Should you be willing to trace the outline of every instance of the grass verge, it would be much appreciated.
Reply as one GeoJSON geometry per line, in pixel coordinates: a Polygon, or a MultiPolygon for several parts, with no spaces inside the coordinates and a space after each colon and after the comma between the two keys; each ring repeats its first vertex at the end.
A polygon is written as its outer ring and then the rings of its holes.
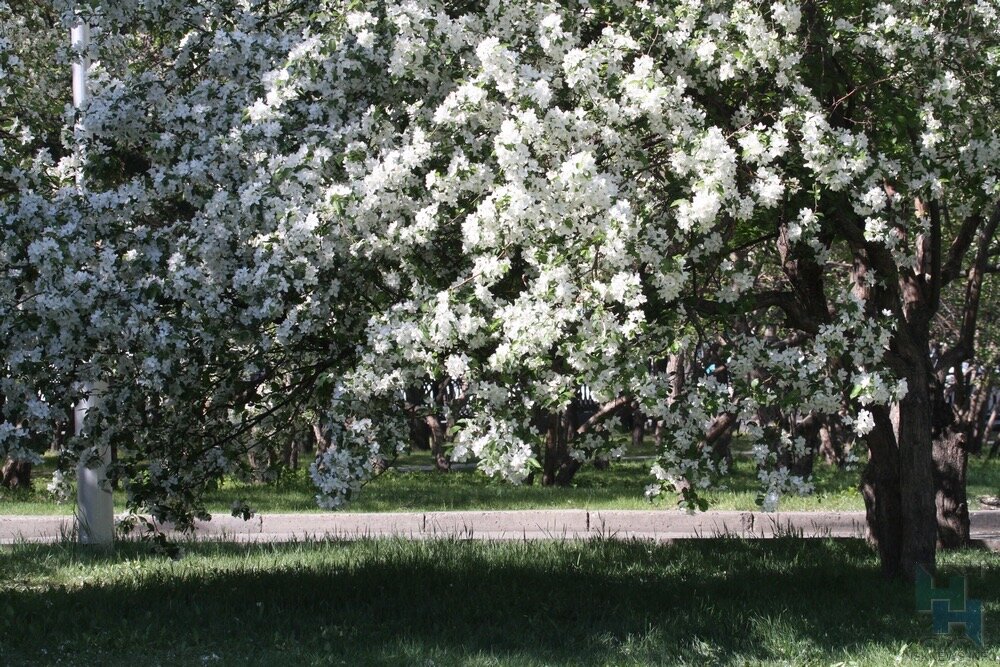
{"type": "MultiPolygon", "coordinates": [[[[603,472],[586,465],[577,475],[571,487],[514,486],[488,477],[476,471],[430,472],[406,472],[391,470],[371,482],[346,510],[358,512],[535,509],[643,509],[675,507],[676,498],[665,498],[652,505],[641,494],[651,479],[649,472],[650,462],[626,461],[615,463],[603,472]]],[[[314,488],[305,469],[289,472],[276,483],[264,485],[228,481],[220,488],[209,493],[206,501],[210,511],[228,513],[234,501],[245,500],[258,512],[317,512],[314,488]]],[[[857,488],[860,471],[844,471],[819,463],[814,474],[815,493],[804,497],[784,496],[778,509],[788,511],[830,510],[835,511],[864,510],[863,502],[857,488]]],[[[744,511],[758,509],[756,502],[759,490],[755,469],[749,459],[736,460],[733,472],[722,481],[726,487],[705,492],[711,509],[744,511]]],[[[73,504],[55,504],[44,490],[46,475],[51,475],[51,469],[43,466],[39,471],[35,491],[14,493],[0,489],[0,514],[72,514],[73,504]]],[[[969,489],[970,509],[980,509],[979,496],[1000,494],[1000,460],[986,461],[977,457],[969,461],[969,489]]],[[[116,499],[116,508],[123,509],[123,500],[116,499]]]]}
{"type": "MultiPolygon", "coordinates": [[[[916,613],[912,586],[881,579],[873,553],[860,541],[778,539],[765,541],[705,540],[662,545],[607,540],[560,543],[513,543],[372,541],[274,545],[189,544],[179,562],[152,553],[146,544],[121,544],[111,553],[90,552],[72,545],[20,545],[0,550],[0,664],[203,665],[764,665],[997,664],[1000,645],[988,631],[983,649],[959,636],[934,637],[929,614],[916,613]]],[[[987,629],[1000,614],[1000,555],[981,551],[941,555],[943,574],[965,573],[970,596],[983,600],[987,629]]]]}

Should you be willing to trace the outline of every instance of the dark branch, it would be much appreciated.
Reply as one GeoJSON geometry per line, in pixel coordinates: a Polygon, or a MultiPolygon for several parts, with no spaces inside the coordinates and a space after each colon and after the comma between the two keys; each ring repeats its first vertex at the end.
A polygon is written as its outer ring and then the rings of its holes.
{"type": "Polygon", "coordinates": [[[631,400],[629,396],[621,396],[602,405],[600,409],[575,430],[575,435],[583,435],[595,426],[613,414],[624,406],[629,404],[631,400]]]}
{"type": "MultiPolygon", "coordinates": [[[[982,226],[983,222],[982,216],[977,213],[966,218],[952,243],[948,253],[948,258],[941,270],[941,286],[945,286],[960,275],[963,260],[976,235],[976,230],[982,226]]],[[[993,217],[1000,213],[1000,206],[994,210],[993,217]]]]}

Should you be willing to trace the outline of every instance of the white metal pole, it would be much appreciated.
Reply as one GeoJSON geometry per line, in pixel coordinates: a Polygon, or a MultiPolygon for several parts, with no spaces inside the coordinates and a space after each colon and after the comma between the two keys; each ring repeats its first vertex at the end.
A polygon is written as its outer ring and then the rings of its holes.
{"type": "MultiPolygon", "coordinates": [[[[87,54],[90,38],[88,25],[81,20],[71,28],[71,45],[74,52],[74,58],[72,64],[72,82],[73,104],[76,109],[80,110],[88,99],[88,82],[89,58],[87,54]]],[[[76,174],[77,187],[81,190],[85,188],[82,149],[78,149],[76,157],[81,163],[77,165],[76,174]]]]}
{"type": "MultiPolygon", "coordinates": [[[[77,467],[77,526],[78,538],[81,544],[101,545],[106,546],[112,544],[114,537],[114,512],[112,491],[107,476],[107,469],[110,463],[110,448],[106,446],[99,446],[95,456],[89,460],[81,459],[77,467]]],[[[95,386],[86,385],[88,397],[80,401],[74,409],[74,430],[77,437],[83,432],[84,420],[90,408],[97,406],[102,388],[99,384],[95,386]]]]}
{"type": "MultiPolygon", "coordinates": [[[[80,544],[111,545],[114,537],[114,521],[113,498],[107,478],[107,468],[110,463],[110,447],[103,446],[98,448],[96,460],[81,460],[77,467],[77,531],[80,544]]],[[[81,20],[71,30],[71,45],[75,53],[72,69],[73,103],[80,110],[87,100],[87,81],[89,61],[86,51],[89,45],[89,26],[81,20]]],[[[74,411],[74,434],[80,436],[83,432],[84,420],[89,409],[95,405],[104,386],[86,384],[87,397],[76,405],[74,411]]],[[[77,170],[77,183],[80,188],[84,186],[82,164],[77,170]]]]}

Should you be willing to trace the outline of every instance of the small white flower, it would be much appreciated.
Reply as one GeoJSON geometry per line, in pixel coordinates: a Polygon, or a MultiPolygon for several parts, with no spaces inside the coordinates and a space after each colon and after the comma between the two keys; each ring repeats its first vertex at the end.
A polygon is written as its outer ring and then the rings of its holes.
{"type": "Polygon", "coordinates": [[[874,419],[872,413],[865,409],[859,411],[854,423],[854,429],[858,436],[863,437],[872,431],[875,425],[874,419]]]}

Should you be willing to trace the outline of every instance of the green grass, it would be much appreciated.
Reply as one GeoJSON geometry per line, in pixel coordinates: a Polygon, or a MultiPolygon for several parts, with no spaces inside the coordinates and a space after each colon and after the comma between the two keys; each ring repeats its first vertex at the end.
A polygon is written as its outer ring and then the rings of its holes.
{"type": "MultiPolygon", "coordinates": [[[[447,473],[389,471],[369,484],[347,510],[359,512],[390,511],[481,510],[554,508],[627,509],[673,508],[677,499],[668,497],[652,505],[641,494],[650,481],[649,462],[624,461],[612,464],[610,470],[600,471],[586,465],[578,474],[572,487],[513,486],[487,477],[475,471],[455,471],[447,473]]],[[[290,472],[276,484],[264,485],[229,481],[208,496],[209,511],[227,513],[235,500],[247,500],[258,512],[317,512],[314,488],[305,470],[290,472]]],[[[859,470],[845,471],[818,463],[814,477],[816,492],[808,497],[785,496],[780,503],[780,510],[863,510],[863,503],[857,488],[859,470]]],[[[753,465],[746,459],[737,459],[733,473],[724,480],[726,487],[705,493],[712,509],[739,510],[757,509],[758,483],[753,465]]],[[[29,493],[14,493],[0,489],[0,514],[69,514],[74,509],[72,503],[57,505],[43,489],[52,468],[48,462],[38,471],[36,490],[29,493]]],[[[970,508],[980,509],[979,496],[1000,494],[1000,460],[988,461],[975,457],[970,459],[969,480],[970,508]]],[[[401,462],[406,465],[426,464],[430,457],[416,454],[401,462]]]]}
{"type": "Polygon", "coordinates": [[[981,649],[959,636],[932,636],[930,615],[915,612],[913,587],[881,579],[873,553],[860,541],[778,539],[765,541],[701,540],[661,546],[640,542],[497,543],[372,541],[276,545],[188,544],[179,562],[151,552],[148,545],[127,543],[107,555],[71,545],[20,545],[0,550],[0,664],[7,665],[625,665],[855,665],[997,664],[1000,645],[990,630],[1000,614],[1000,555],[971,551],[941,556],[943,574],[967,573],[969,594],[984,601],[987,644],[981,649]]]}

